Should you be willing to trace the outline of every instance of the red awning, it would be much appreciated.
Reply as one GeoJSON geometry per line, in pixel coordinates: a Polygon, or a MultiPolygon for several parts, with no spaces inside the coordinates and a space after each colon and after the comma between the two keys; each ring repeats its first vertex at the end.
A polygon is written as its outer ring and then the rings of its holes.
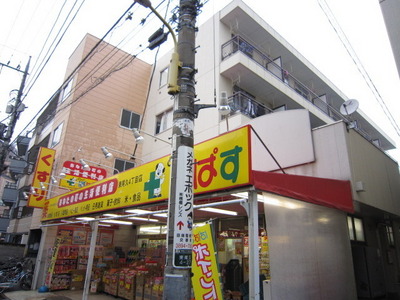
{"type": "Polygon", "coordinates": [[[346,181],[322,178],[286,174],[257,171],[252,171],[252,178],[254,187],[257,189],[300,200],[320,205],[338,209],[348,212],[353,213],[354,209],[351,188],[350,181],[346,181]]]}

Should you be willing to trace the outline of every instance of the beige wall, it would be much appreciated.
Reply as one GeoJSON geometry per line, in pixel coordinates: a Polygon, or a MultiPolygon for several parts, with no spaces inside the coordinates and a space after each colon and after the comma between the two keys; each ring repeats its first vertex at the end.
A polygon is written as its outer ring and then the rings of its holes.
{"type": "MultiPolygon", "coordinates": [[[[151,67],[150,65],[138,59],[134,59],[126,53],[108,44],[104,44],[80,70],[74,77],[74,93],[60,105],[60,110],[53,122],[53,131],[59,124],[63,123],[62,141],[53,148],[57,150],[55,174],[60,174],[62,163],[67,160],[84,158],[107,166],[108,175],[112,175],[114,159],[106,160],[99,147],[107,146],[128,154],[133,154],[136,145],[131,130],[120,126],[121,113],[123,108],[136,113],[142,116],[146,99],[151,67]],[[124,68],[114,71],[121,66],[121,61],[124,68]],[[111,52],[113,55],[111,59],[107,59],[111,52]],[[93,68],[96,72],[90,72],[93,68]]],[[[71,71],[71,66],[75,67],[98,41],[95,37],[88,34],[71,57],[67,73],[71,71]]],[[[117,158],[128,160],[130,157],[114,153],[117,158]]],[[[135,156],[141,158],[141,147],[136,150],[135,156]]]]}

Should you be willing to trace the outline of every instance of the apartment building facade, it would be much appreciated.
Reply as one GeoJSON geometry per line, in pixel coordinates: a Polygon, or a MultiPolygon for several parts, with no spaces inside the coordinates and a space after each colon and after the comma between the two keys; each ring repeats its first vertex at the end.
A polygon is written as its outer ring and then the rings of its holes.
{"type": "MultiPolygon", "coordinates": [[[[394,142],[359,109],[350,113],[343,111],[343,103],[348,104],[348,98],[262,19],[241,1],[233,1],[200,28],[197,35],[196,62],[196,93],[200,104],[210,104],[216,99],[217,105],[230,105],[230,113],[222,116],[217,109],[201,110],[195,122],[195,142],[198,143],[249,123],[265,143],[252,148],[253,170],[346,181],[350,182],[354,210],[350,212],[336,211],[337,215],[325,218],[330,211],[318,211],[321,207],[312,206],[309,210],[297,210],[265,204],[263,213],[270,244],[271,282],[271,299],[353,299],[357,297],[373,298],[398,293],[399,251],[399,165],[384,152],[395,147],[394,142]],[[346,269],[345,264],[351,262],[352,268],[346,269]],[[336,279],[343,275],[343,282],[336,279]],[[306,119],[300,116],[306,111],[306,119]],[[210,32],[215,33],[210,41],[210,32]],[[331,260],[335,256],[341,258],[331,260]]],[[[166,91],[166,75],[168,71],[169,55],[158,61],[154,79],[160,86],[151,90],[143,125],[147,131],[164,139],[169,139],[171,132],[173,106],[166,91]]],[[[159,142],[144,144],[143,152],[149,160],[168,153],[168,147],[161,148],[159,142]]]]}
{"type": "MultiPolygon", "coordinates": [[[[70,187],[60,184],[62,177],[72,173],[66,166],[77,166],[82,168],[79,162],[82,158],[90,165],[102,171],[102,176],[106,177],[133,167],[140,162],[133,158],[135,143],[131,128],[140,127],[149,81],[150,65],[115,47],[91,35],[87,34],[71,56],[66,71],[66,84],[54,94],[37,120],[35,129],[28,148],[25,167],[15,189],[19,200],[13,202],[11,211],[16,212],[11,219],[7,231],[8,235],[27,245],[27,255],[34,257],[38,254],[42,231],[40,227],[41,223],[42,209],[31,207],[28,202],[30,197],[36,198],[42,194],[42,187],[47,193],[47,197],[50,198],[76,188],[79,182],[71,183],[70,187]],[[33,177],[40,147],[55,149],[55,158],[50,181],[42,186],[33,186],[33,177]],[[116,151],[111,159],[105,159],[101,146],[116,151]]],[[[140,158],[140,147],[135,153],[140,158]]]]}

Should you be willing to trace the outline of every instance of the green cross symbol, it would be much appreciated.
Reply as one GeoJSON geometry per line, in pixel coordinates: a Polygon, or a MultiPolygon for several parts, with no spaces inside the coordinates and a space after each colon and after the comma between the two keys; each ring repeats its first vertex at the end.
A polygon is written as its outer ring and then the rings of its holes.
{"type": "Polygon", "coordinates": [[[150,173],[150,178],[144,185],[144,190],[149,192],[149,198],[153,198],[155,197],[154,192],[155,189],[160,188],[160,180],[159,178],[155,178],[155,171],[154,171],[150,173]]]}

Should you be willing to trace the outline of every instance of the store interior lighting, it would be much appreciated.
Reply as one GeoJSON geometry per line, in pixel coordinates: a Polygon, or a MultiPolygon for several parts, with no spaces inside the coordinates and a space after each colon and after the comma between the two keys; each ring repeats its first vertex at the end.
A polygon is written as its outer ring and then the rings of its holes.
{"type": "Polygon", "coordinates": [[[113,224],[126,225],[132,225],[133,223],[128,221],[116,220],[103,220],[100,222],[113,224]]]}
{"type": "Polygon", "coordinates": [[[222,209],[211,207],[207,207],[205,208],[201,208],[198,210],[205,211],[215,213],[229,215],[236,216],[239,214],[235,211],[233,211],[222,209]]]}
{"type": "Polygon", "coordinates": [[[78,217],[75,219],[83,221],[92,221],[96,219],[92,217],[78,217]]]}
{"type": "MultiPolygon", "coordinates": [[[[130,216],[126,218],[128,219],[141,221],[156,222],[160,222],[158,221],[160,220],[156,219],[147,218],[143,217],[130,216]]],[[[109,217],[123,217],[123,215],[111,214],[105,214],[102,216],[109,217]]]]}
{"type": "Polygon", "coordinates": [[[170,145],[172,144],[168,141],[162,139],[137,128],[133,128],[132,131],[135,138],[136,143],[139,144],[143,143],[144,139],[144,138],[140,133],[146,134],[147,135],[157,140],[159,140],[170,145]]]}
{"type": "MultiPolygon", "coordinates": [[[[140,214],[152,213],[152,211],[140,209],[132,209],[124,211],[127,213],[140,214]]],[[[153,214],[153,216],[161,217],[166,218],[168,217],[167,213],[156,213],[158,214],[153,214]]]]}

